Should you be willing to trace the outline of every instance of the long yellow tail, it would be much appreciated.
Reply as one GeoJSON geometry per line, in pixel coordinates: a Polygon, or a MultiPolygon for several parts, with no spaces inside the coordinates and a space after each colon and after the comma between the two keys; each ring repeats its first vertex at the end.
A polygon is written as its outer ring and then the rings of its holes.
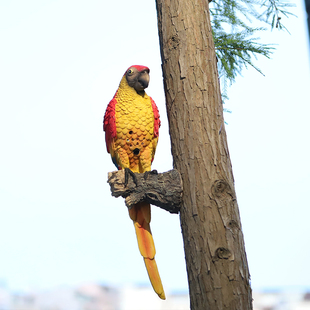
{"type": "Polygon", "coordinates": [[[144,259],[145,265],[152,285],[154,290],[158,295],[162,299],[166,299],[160,276],[158,270],[157,265],[155,259],[155,247],[154,242],[150,228],[151,212],[149,203],[140,202],[134,206],[129,211],[130,218],[133,220],[140,252],[144,259]]]}

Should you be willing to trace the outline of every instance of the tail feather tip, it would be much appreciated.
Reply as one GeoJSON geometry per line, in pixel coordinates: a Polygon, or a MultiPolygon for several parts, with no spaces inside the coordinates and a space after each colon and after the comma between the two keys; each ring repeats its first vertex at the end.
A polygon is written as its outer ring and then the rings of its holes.
{"type": "Polygon", "coordinates": [[[167,299],[166,298],[164,291],[162,293],[158,293],[158,296],[163,300],[167,299]]]}

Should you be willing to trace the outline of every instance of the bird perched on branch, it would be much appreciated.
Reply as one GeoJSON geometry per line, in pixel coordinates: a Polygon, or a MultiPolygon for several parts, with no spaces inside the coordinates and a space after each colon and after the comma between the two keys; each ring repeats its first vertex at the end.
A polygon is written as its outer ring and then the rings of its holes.
{"type": "MultiPolygon", "coordinates": [[[[151,170],[151,164],[153,160],[158,140],[160,122],[158,109],[153,99],[145,93],[145,88],[147,88],[149,83],[149,67],[134,65],[129,68],[125,73],[113,98],[108,105],[104,117],[104,121],[103,128],[105,132],[107,151],[111,154],[112,160],[118,169],[125,169],[135,173],[143,173],[151,170]]],[[[154,290],[161,299],[165,299],[165,295],[155,259],[155,246],[150,228],[151,214],[150,204],[144,202],[140,202],[132,207],[129,211],[129,216],[133,220],[140,252],[144,259],[145,265],[152,285],[154,290]]]]}

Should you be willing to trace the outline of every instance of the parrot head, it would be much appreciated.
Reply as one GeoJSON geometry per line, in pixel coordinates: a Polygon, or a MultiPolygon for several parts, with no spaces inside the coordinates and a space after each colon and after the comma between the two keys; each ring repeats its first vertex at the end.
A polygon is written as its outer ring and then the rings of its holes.
{"type": "Polygon", "coordinates": [[[138,94],[144,93],[144,89],[148,87],[149,81],[150,80],[149,73],[150,71],[148,67],[144,66],[134,65],[127,69],[125,73],[125,75],[127,82],[129,86],[135,89],[138,94]]]}

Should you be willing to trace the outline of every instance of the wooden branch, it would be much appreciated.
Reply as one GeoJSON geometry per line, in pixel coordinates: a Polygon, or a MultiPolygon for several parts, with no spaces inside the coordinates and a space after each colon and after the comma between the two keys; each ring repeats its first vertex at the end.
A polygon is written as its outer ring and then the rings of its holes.
{"type": "Polygon", "coordinates": [[[142,173],[134,173],[123,170],[116,171],[108,173],[108,182],[111,188],[112,196],[117,197],[122,196],[125,200],[126,206],[130,209],[136,204],[141,201],[144,201],[157,206],[171,213],[177,213],[181,210],[179,206],[182,200],[182,195],[183,191],[182,184],[182,180],[179,172],[175,169],[163,173],[159,173],[155,170],[150,172],[142,173]]]}

